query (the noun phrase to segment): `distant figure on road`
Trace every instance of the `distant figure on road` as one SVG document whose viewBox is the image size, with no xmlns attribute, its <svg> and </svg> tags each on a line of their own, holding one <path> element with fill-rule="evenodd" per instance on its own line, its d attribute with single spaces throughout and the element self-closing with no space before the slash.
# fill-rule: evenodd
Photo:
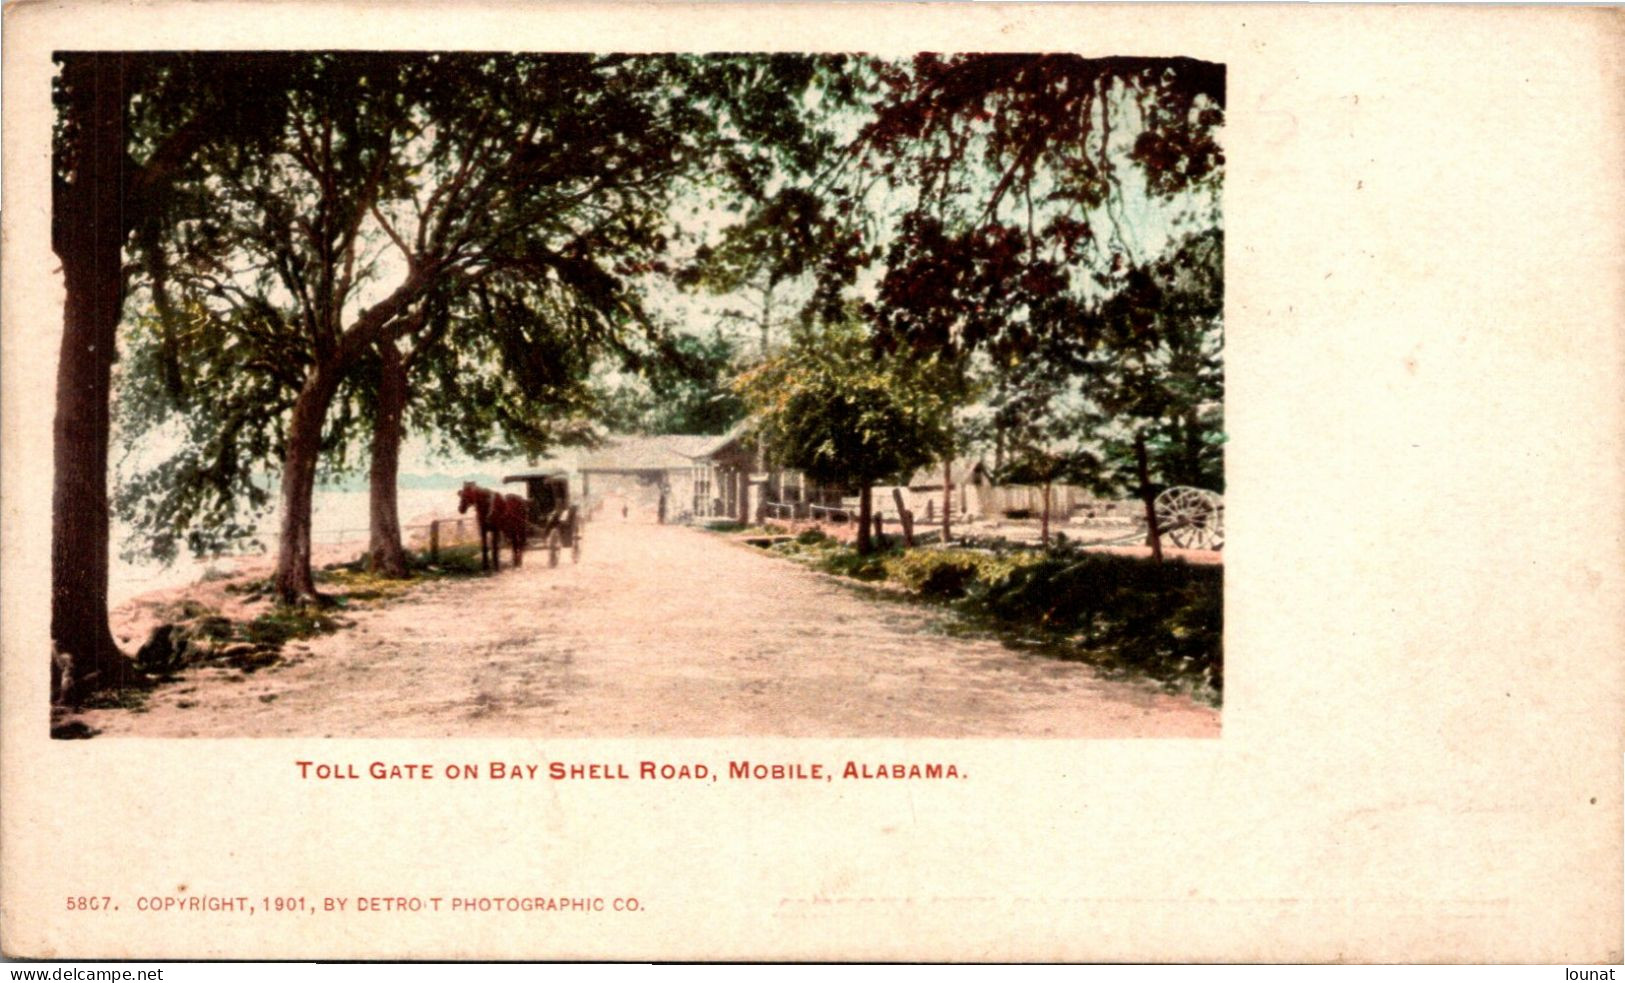
<svg viewBox="0 0 1625 983">
<path fill-rule="evenodd" d="M 628 506 L 624 503 L 621 509 L 623 521 L 628 517 Z"/>
</svg>

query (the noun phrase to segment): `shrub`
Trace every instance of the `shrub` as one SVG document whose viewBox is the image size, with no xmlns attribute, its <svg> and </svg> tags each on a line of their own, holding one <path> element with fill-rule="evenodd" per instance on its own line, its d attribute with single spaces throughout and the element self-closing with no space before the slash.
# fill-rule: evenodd
<svg viewBox="0 0 1625 983">
<path fill-rule="evenodd" d="M 261 645 L 280 647 L 289 640 L 311 637 L 336 631 L 349 623 L 309 606 L 279 606 L 259 616 L 245 626 L 243 633 L 248 641 Z"/>
<path fill-rule="evenodd" d="M 1053 556 L 1011 569 L 1004 578 L 978 580 L 968 601 L 975 610 L 999 621 L 1017 624 L 1066 641 L 1093 661 L 1134 669 L 1162 679 L 1183 678 L 1206 683 L 1217 689 L 1222 686 L 1222 568 L 1091 553 Z"/>
<path fill-rule="evenodd" d="M 159 626 L 138 651 L 135 662 L 137 670 L 144 675 L 163 676 L 177 671 L 185 666 L 192 648 L 191 632 L 186 626 L 177 624 L 165 624 Z"/>
<path fill-rule="evenodd" d="M 413 573 L 431 576 L 452 576 L 475 575 L 482 573 L 480 548 L 473 543 L 440 548 L 437 559 L 432 559 L 427 551 L 409 555 L 409 567 Z"/>
<path fill-rule="evenodd" d="M 842 547 L 831 552 L 820 561 L 819 567 L 826 572 L 866 581 L 878 581 L 885 580 L 887 576 L 886 561 L 897 555 L 896 551 L 875 552 L 867 556 L 859 555 L 854 548 Z"/>
<path fill-rule="evenodd" d="M 890 579 L 925 598 L 954 601 L 966 614 L 1109 669 L 1130 670 L 1168 682 L 1222 692 L 1222 568 L 1090 552 L 1068 542 L 1046 552 L 989 540 L 974 548 L 891 550 L 860 557 L 854 549 L 827 537 L 803 535 L 772 547 L 776 552 L 800 557 L 826 572 L 867 581 Z"/>
<path fill-rule="evenodd" d="M 885 565 L 888 576 L 910 590 L 932 597 L 957 598 L 965 595 L 969 586 L 980 576 L 984 564 L 990 557 L 973 551 L 952 549 L 935 550 L 927 549 L 914 549 L 888 559 Z"/>
<path fill-rule="evenodd" d="M 233 635 L 235 628 L 234 624 L 229 618 L 217 614 L 200 617 L 193 626 L 193 633 L 197 636 L 211 640 L 217 641 L 230 639 Z"/>
<path fill-rule="evenodd" d="M 1030 566 L 1044 563 L 1048 558 L 1044 552 L 1031 549 L 999 549 L 981 554 L 977 583 L 970 585 L 972 590 L 983 590 L 1003 584 L 1016 572 Z"/>
<path fill-rule="evenodd" d="M 177 622 L 189 621 L 218 615 L 218 611 L 213 607 L 191 598 L 184 598 L 158 608 L 157 613 L 164 621 Z"/>
</svg>

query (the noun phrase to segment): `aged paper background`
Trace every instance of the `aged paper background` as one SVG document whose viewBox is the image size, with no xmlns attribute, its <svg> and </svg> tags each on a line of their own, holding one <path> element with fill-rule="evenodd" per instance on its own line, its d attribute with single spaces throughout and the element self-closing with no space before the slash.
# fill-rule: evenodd
<svg viewBox="0 0 1625 983">
<path fill-rule="evenodd" d="M 1625 97 L 1619 12 L 1604 10 L 935 6 L 533 6 L 482 4 L 108 4 L 14 4 L 6 10 L 3 418 L 3 934 L 8 955 L 170 957 L 450 957 L 1620 961 L 1621 955 L 1621 702 L 1625 644 L 1625 297 Z M 51 387 L 60 327 L 60 281 L 49 245 L 49 56 L 53 48 L 446 47 L 566 50 L 1073 50 L 1088 54 L 1188 55 L 1228 64 L 1228 694 L 1219 741 L 668 741 L 46 740 Z M 293 761 L 721 761 L 745 755 L 764 760 L 930 759 L 956 762 L 970 777 L 958 783 L 720 784 L 299 782 Z M 325 914 L 292 916 L 137 912 L 136 898 L 182 893 L 233 896 L 636 896 L 639 913 Z M 122 898 L 119 912 L 67 912 L 65 898 L 82 894 Z"/>
</svg>

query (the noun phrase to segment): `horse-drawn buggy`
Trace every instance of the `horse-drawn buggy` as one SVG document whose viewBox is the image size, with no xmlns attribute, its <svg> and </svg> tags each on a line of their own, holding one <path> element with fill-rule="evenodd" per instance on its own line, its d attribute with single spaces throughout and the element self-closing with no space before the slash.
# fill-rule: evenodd
<svg viewBox="0 0 1625 983">
<path fill-rule="evenodd" d="M 549 566 L 557 566 L 560 550 L 570 549 L 573 563 L 580 560 L 581 526 L 577 507 L 570 504 L 568 478 L 564 472 L 536 472 L 509 476 L 503 479 L 504 484 L 520 482 L 526 485 L 528 496 L 505 494 L 465 483 L 459 495 L 459 513 L 475 510 L 480 536 L 482 569 L 500 569 L 500 548 L 504 539 L 511 545 L 514 565 L 520 566 L 523 552 L 530 542 L 540 541 L 549 552 Z"/>
<path fill-rule="evenodd" d="M 564 472 L 528 472 L 503 477 L 503 484 L 521 483 L 526 486 L 528 505 L 527 518 L 531 535 L 538 538 L 549 551 L 550 565 L 557 566 L 560 549 L 570 550 L 572 562 L 579 562 L 582 532 L 579 509 L 570 503 L 568 474 Z"/>
</svg>

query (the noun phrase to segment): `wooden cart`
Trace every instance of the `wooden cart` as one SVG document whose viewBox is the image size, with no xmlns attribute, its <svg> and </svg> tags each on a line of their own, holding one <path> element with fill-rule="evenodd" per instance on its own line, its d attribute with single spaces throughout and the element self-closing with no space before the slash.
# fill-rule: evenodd
<svg viewBox="0 0 1625 983">
<path fill-rule="evenodd" d="M 532 541 L 541 543 L 549 552 L 549 566 L 557 566 L 560 550 L 570 550 L 572 562 L 580 562 L 582 527 L 578 507 L 570 503 L 569 480 L 566 472 L 528 472 L 505 477 L 502 483 L 522 483 L 526 485 Z"/>
</svg>

